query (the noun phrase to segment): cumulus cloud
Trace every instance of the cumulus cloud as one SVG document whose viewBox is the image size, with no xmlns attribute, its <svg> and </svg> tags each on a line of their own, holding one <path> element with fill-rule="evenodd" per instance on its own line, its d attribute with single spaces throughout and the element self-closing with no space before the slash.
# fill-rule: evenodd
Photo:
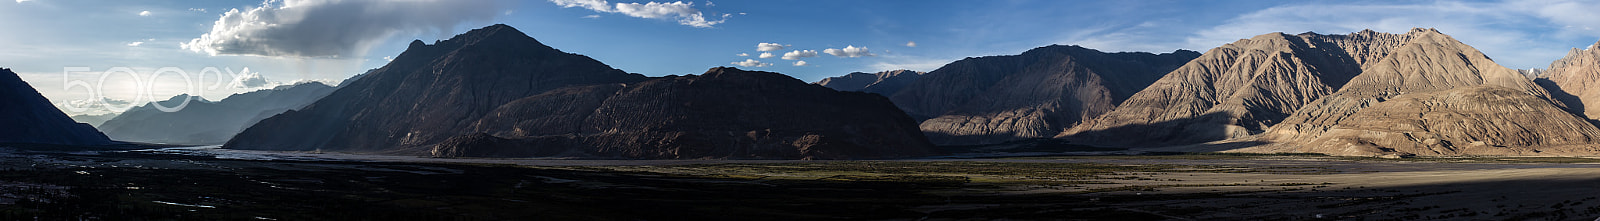
<svg viewBox="0 0 1600 221">
<path fill-rule="evenodd" d="M 793 66 L 807 66 L 809 65 L 808 62 L 801 60 L 803 61 L 797 61 L 793 63 Z"/>
<path fill-rule="evenodd" d="M 732 14 L 713 15 L 709 16 L 694 7 L 693 2 L 667 2 L 627 3 L 619 3 L 611 4 L 604 0 L 548 0 L 559 6 L 566 8 L 580 7 L 598 12 L 611 13 L 618 13 L 639 18 L 674 20 L 683 25 L 701 28 L 710 28 L 718 24 L 724 23 Z M 716 20 L 709 19 L 706 17 L 721 18 Z"/>
<path fill-rule="evenodd" d="M 842 57 L 855 57 L 872 56 L 876 56 L 870 52 L 868 48 L 864 47 L 854 47 L 852 44 L 842 49 L 834 49 L 832 48 L 826 49 L 822 52 L 835 56 Z"/>
<path fill-rule="evenodd" d="M 763 52 L 757 57 L 762 58 L 772 58 L 777 56 L 772 53 L 768 52 Z"/>
<path fill-rule="evenodd" d="M 907 47 L 917 47 L 917 43 L 913 41 L 909 41 L 904 45 Z"/>
<path fill-rule="evenodd" d="M 732 64 L 745 67 L 763 67 L 772 66 L 772 63 L 767 63 L 752 59 L 746 59 L 745 61 L 733 62 L 732 63 Z"/>
<path fill-rule="evenodd" d="M 150 16 L 152 13 L 149 11 L 142 11 L 137 14 L 140 16 Z"/>
<path fill-rule="evenodd" d="M 203 8 L 190 8 L 187 10 L 192 11 L 204 13 L 208 11 L 207 10 Z"/>
<path fill-rule="evenodd" d="M 745 57 L 750 55 L 747 53 L 738 53 L 740 54 L 736 54 L 736 56 Z"/>
<path fill-rule="evenodd" d="M 229 84 L 230 87 L 239 88 L 259 88 L 276 86 L 282 84 L 279 82 L 270 81 L 259 73 L 250 71 L 248 68 L 244 68 L 239 73 Z"/>
<path fill-rule="evenodd" d="M 132 42 L 125 45 L 132 47 L 136 47 L 140 46 L 146 42 Z"/>
<path fill-rule="evenodd" d="M 210 31 L 186 43 L 181 43 L 182 48 L 196 52 L 214 55 L 249 55 L 283 57 L 343 57 L 360 55 L 376 43 L 398 33 L 449 32 L 459 24 L 471 21 L 488 21 L 499 15 L 500 1 L 488 1 L 413 0 L 409 1 L 351 0 L 309 0 L 287 1 L 267 0 L 259 7 L 228 10 L 214 23 Z"/>
<path fill-rule="evenodd" d="M 817 57 L 818 55 L 817 51 L 811 50 L 796 50 L 784 54 L 781 59 L 788 60 L 797 60 L 802 58 L 811 57 Z"/>
<path fill-rule="evenodd" d="M 588 16 L 584 16 L 581 18 L 597 19 L 601 17 L 600 15 L 586 15 Z"/>
<path fill-rule="evenodd" d="M 757 46 L 757 51 L 776 51 L 784 49 L 788 45 L 784 45 L 776 43 L 759 43 Z"/>
</svg>

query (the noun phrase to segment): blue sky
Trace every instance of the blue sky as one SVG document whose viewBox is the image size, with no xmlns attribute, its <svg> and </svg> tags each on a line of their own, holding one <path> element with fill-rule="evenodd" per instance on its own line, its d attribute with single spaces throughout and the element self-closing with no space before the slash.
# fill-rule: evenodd
<svg viewBox="0 0 1600 221">
<path fill-rule="evenodd" d="M 506 23 L 557 49 L 587 55 L 625 71 L 649 75 L 698 74 L 711 67 L 762 64 L 740 68 L 781 72 L 808 82 L 852 72 L 873 72 L 894 69 L 926 71 L 965 57 L 1016 54 L 1031 48 L 1053 44 L 1073 44 L 1108 51 L 1168 52 L 1179 49 L 1202 51 L 1243 38 L 1274 32 L 1342 34 L 1367 29 L 1400 34 L 1413 27 L 1434 27 L 1480 49 L 1501 64 L 1513 68 L 1543 68 L 1571 48 L 1588 46 L 1600 39 L 1600 17 L 1590 11 L 1600 8 L 1598 1 L 1526 0 L 1476 1 L 993 1 L 846 1 L 796 0 L 659 2 L 624 0 L 487 1 L 459 0 L 124 1 L 23 0 L 0 5 L 0 67 L 12 68 L 52 100 L 61 103 L 94 104 L 93 100 L 112 100 L 103 104 L 135 103 L 189 92 L 215 100 L 231 94 L 308 80 L 335 82 L 386 63 L 386 57 L 396 55 L 414 38 L 430 42 L 490 24 Z M 774 43 L 783 49 L 758 52 L 760 43 Z M 117 110 L 95 107 L 68 113 L 94 113 Z M 70 66 L 89 71 L 62 72 Z M 200 74 L 207 66 L 220 70 Z M 773 53 L 773 58 L 760 58 L 763 52 Z"/>
</svg>

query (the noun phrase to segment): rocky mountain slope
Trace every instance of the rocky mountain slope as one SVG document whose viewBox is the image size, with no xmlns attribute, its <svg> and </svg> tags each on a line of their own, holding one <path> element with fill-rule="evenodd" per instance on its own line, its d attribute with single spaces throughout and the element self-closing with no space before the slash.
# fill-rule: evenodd
<svg viewBox="0 0 1600 221">
<path fill-rule="evenodd" d="M 778 73 L 747 71 L 724 67 L 714 68 L 699 76 L 671 76 L 634 83 L 567 87 L 514 101 L 500 107 L 475 123 L 471 131 L 483 133 L 455 137 L 434 147 L 432 153 L 436 156 L 538 156 L 667 159 L 705 158 L 754 159 L 847 159 L 922 156 L 929 154 L 930 145 L 915 126 L 915 122 L 881 96 L 855 92 L 839 92 L 800 81 Z"/>
<path fill-rule="evenodd" d="M 1186 144 L 1242 137 L 1260 133 L 1288 116 L 1306 104 L 1333 92 L 1360 73 L 1363 67 L 1373 64 L 1423 32 L 1419 31 L 1403 34 L 1391 34 L 1365 30 L 1345 35 L 1324 35 L 1313 33 L 1291 35 L 1280 33 L 1264 34 L 1214 48 L 1162 78 L 1149 87 L 1135 94 L 1113 111 L 1063 133 L 1058 137 L 1081 143 L 1109 146 Z"/>
<path fill-rule="evenodd" d="M 286 112 L 261 121 L 225 144 L 225 148 L 272 150 L 317 150 L 376 153 L 492 157 L 558 156 L 592 158 L 667 159 L 701 158 L 820 159 L 874 158 L 928 154 L 929 145 L 914 129 L 914 122 L 880 96 L 857 92 L 838 92 L 773 73 L 718 68 L 699 76 L 672 76 L 655 79 L 623 72 L 587 57 L 555 50 L 506 25 L 495 25 L 471 31 L 432 45 L 416 42 L 387 66 L 366 74 L 302 110 Z"/>
<path fill-rule="evenodd" d="M 983 144 L 1033 138 L 1048 138 L 1068 128 L 1112 110 L 1116 105 L 1170 71 L 1199 56 L 1197 52 L 1181 50 L 1164 54 L 1136 53 L 1106 53 L 1076 46 L 1055 45 L 1032 49 L 1019 55 L 969 58 L 951 63 L 927 74 L 890 97 L 903 110 L 922 121 L 920 127 L 935 144 Z"/>
<path fill-rule="evenodd" d="M 232 95 L 220 101 L 209 101 L 199 97 L 180 95 L 158 103 L 165 107 L 183 107 L 173 112 L 167 112 L 148 104 L 130 109 L 98 127 L 113 140 L 150 143 L 203 145 L 222 144 L 247 127 L 268 117 L 290 110 L 299 109 L 331 93 L 335 88 L 319 82 L 308 82 L 298 84 L 281 86 L 270 89 Z M 187 105 L 182 104 L 183 99 L 191 99 Z"/>
<path fill-rule="evenodd" d="M 842 76 L 825 78 L 813 84 L 815 84 L 841 91 L 859 91 L 880 94 L 886 96 L 892 95 L 918 79 L 926 73 L 907 70 L 893 70 L 874 73 L 855 72 Z"/>
<path fill-rule="evenodd" d="M 1574 48 L 1563 58 L 1555 61 L 1535 81 L 1551 92 L 1553 97 L 1564 104 L 1575 113 L 1579 113 L 1592 120 L 1600 120 L 1600 42 L 1583 49 Z"/>
<path fill-rule="evenodd" d="M 290 111 L 265 119 L 245 130 L 225 144 L 225 148 L 272 150 L 319 150 L 362 152 L 418 153 L 426 151 L 425 147 L 460 134 L 462 130 L 498 106 L 514 100 L 543 93 L 552 89 L 571 85 L 634 82 L 644 79 L 641 75 L 626 73 L 584 56 L 563 52 L 547 46 L 509 26 L 496 25 L 473 30 L 431 45 L 416 41 L 387 65 L 365 74 L 302 110 Z"/>
<path fill-rule="evenodd" d="M 113 143 L 104 135 L 88 124 L 77 123 L 58 109 L 47 99 L 10 69 L 0 68 L 0 143 L 23 143 L 46 144 L 75 145 L 100 145 Z"/>
<path fill-rule="evenodd" d="M 1364 65 L 1361 73 L 1339 90 L 1306 105 L 1253 140 L 1267 144 L 1235 150 L 1245 152 L 1309 152 L 1342 155 L 1450 155 L 1536 152 L 1538 147 L 1593 143 L 1600 135 L 1599 129 L 1562 109 L 1561 103 L 1551 100 L 1547 92 L 1514 70 L 1500 66 L 1475 49 L 1433 29 L 1413 29 L 1413 38 L 1375 63 Z"/>
</svg>

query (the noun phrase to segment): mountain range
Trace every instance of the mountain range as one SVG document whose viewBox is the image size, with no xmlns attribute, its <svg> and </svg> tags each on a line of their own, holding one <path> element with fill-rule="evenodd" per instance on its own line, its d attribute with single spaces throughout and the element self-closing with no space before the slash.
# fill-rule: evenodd
<svg viewBox="0 0 1600 221">
<path fill-rule="evenodd" d="M 545 45 L 510 26 L 496 25 L 474 30 L 430 45 L 417 40 L 387 65 L 354 80 L 301 110 L 290 111 L 262 120 L 226 143 L 224 148 L 268 150 L 313 150 L 443 156 L 534 156 L 645 159 L 841 159 L 898 157 L 927 155 L 931 148 L 912 121 L 881 96 L 858 92 L 839 92 L 774 73 L 745 71 L 729 68 L 714 68 L 703 75 L 650 78 L 617 70 L 586 56 L 563 52 Z"/>
<path fill-rule="evenodd" d="M 301 108 L 332 92 L 335 88 L 319 82 L 307 82 L 233 95 L 219 101 L 209 101 L 197 96 L 179 95 L 165 101 L 154 102 L 132 108 L 96 127 L 114 140 L 147 143 L 198 145 L 214 145 L 221 144 L 232 138 L 235 134 L 263 119 L 287 111 Z M 160 105 L 164 107 L 183 107 L 171 112 L 162 110 L 153 105 Z M 188 103 L 184 105 L 184 99 L 189 99 Z"/>
<path fill-rule="evenodd" d="M 849 74 L 809 83 L 781 74 L 717 66 L 700 75 L 648 77 L 619 70 L 586 56 L 560 51 L 506 25 L 493 25 L 430 44 L 416 40 L 389 64 L 354 77 L 337 87 L 304 85 L 238 95 L 216 102 L 182 96 L 161 103 L 169 105 L 191 99 L 189 108 L 174 113 L 160 112 L 148 105 L 135 108 L 99 127 L 118 140 L 170 143 L 224 143 L 230 149 L 345 152 L 453 157 L 537 157 L 603 159 L 868 159 L 931 156 L 947 150 L 1043 139 L 1074 145 L 1160 150 L 1272 153 L 1289 152 L 1357 156 L 1600 155 L 1600 107 L 1600 43 L 1571 51 L 1545 69 L 1516 70 L 1498 65 L 1489 56 L 1437 30 L 1418 28 L 1399 34 L 1366 30 L 1349 34 L 1269 33 L 1226 44 L 1203 53 L 1179 50 L 1170 53 L 1104 52 L 1079 46 L 1051 45 L 1012 55 L 963 58 L 927 73 L 904 70 Z M 10 127 L 0 142 L 75 144 L 99 144 L 111 142 L 88 126 L 72 122 L 8 70 L 0 78 L 6 104 L 1 121 L 30 127 Z"/>
<path fill-rule="evenodd" d="M 77 123 L 56 107 L 33 87 L 23 80 L 14 72 L 6 68 L 0 68 L 0 143 L 19 143 L 73 145 L 97 145 L 114 144 L 111 140 L 88 124 Z"/>
</svg>

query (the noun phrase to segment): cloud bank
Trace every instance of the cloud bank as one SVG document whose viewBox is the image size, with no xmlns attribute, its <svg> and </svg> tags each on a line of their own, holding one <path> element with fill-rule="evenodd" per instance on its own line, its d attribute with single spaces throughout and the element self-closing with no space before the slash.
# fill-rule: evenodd
<svg viewBox="0 0 1600 221">
<path fill-rule="evenodd" d="M 229 10 L 214 22 L 211 31 L 180 45 L 183 49 L 214 55 L 247 55 L 281 57 L 355 57 L 363 54 L 376 43 L 398 33 L 407 32 L 451 32 L 457 24 L 472 21 L 488 21 L 501 14 L 502 1 L 490 1 L 412 0 L 407 1 L 353 0 L 293 0 L 283 1 L 267 0 L 259 7 Z"/>
<path fill-rule="evenodd" d="M 700 28 L 710 28 L 725 22 L 732 14 L 725 14 L 708 16 L 694 7 L 693 2 L 656 2 L 652 1 L 643 4 L 637 3 L 619 3 L 611 4 L 604 0 L 548 0 L 559 6 L 566 8 L 585 8 L 596 12 L 611 13 L 618 13 L 637 18 L 675 20 L 680 24 Z M 716 20 L 711 20 L 706 17 L 721 18 Z"/>
</svg>

